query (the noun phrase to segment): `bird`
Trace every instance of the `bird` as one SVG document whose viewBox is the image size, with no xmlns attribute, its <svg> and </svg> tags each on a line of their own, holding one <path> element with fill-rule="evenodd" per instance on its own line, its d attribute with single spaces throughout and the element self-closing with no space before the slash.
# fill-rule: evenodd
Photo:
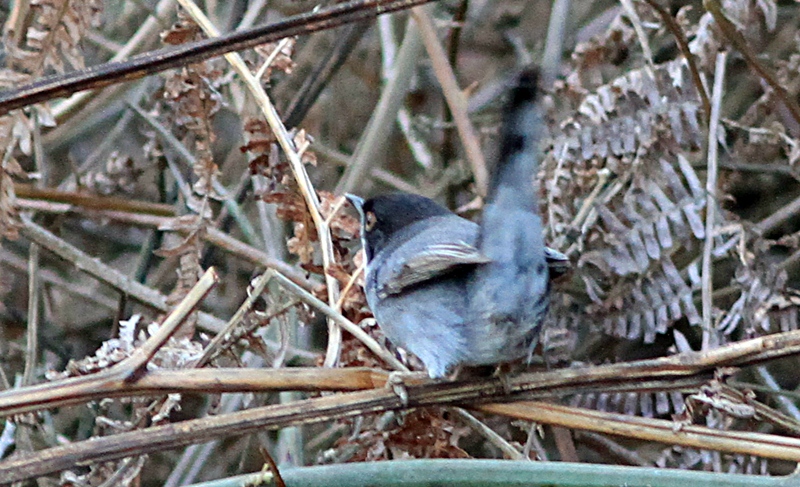
<svg viewBox="0 0 800 487">
<path fill-rule="evenodd" d="M 543 124 L 538 103 L 538 77 L 536 69 L 526 69 L 519 75 L 510 91 L 503 113 L 498 160 L 493 170 L 480 224 L 461 217 L 429 198 L 411 193 L 394 193 L 376 196 L 366 200 L 352 194 L 345 195 L 360 215 L 361 241 L 366 257 L 365 290 L 367 302 L 381 330 L 391 341 L 416 355 L 423 362 L 430 378 L 441 379 L 459 365 L 494 365 L 532 357 L 549 304 L 551 276 L 563 273 L 570 263 L 565 255 L 544 245 L 535 181 L 539 163 L 539 142 Z"/>
</svg>

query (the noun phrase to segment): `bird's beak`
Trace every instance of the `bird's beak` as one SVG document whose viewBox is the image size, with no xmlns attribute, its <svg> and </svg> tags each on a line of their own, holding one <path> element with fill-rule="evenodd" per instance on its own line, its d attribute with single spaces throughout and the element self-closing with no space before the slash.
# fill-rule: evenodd
<svg viewBox="0 0 800 487">
<path fill-rule="evenodd" d="M 355 195 L 346 192 L 345 197 L 358 212 L 363 219 L 363 209 L 364 199 Z"/>
</svg>

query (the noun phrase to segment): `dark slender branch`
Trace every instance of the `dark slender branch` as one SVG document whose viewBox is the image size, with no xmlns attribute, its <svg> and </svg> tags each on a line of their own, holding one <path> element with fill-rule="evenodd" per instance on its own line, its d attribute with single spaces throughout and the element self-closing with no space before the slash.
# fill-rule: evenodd
<svg viewBox="0 0 800 487">
<path fill-rule="evenodd" d="M 284 111 L 284 124 L 289 128 L 298 127 L 322 91 L 328 84 L 334 75 L 344 63 L 369 27 L 369 23 L 364 22 L 350 25 L 338 32 L 336 43 L 333 48 L 325 54 L 325 59 L 314 68 L 305 79 L 302 85 Z"/>
<path fill-rule="evenodd" d="M 169 69 L 201 61 L 233 51 L 238 51 L 291 36 L 306 34 L 372 18 L 379 15 L 405 9 L 427 3 L 433 0 L 355 0 L 316 11 L 293 16 L 276 23 L 235 32 L 217 38 L 209 39 L 143 54 L 122 62 L 107 63 L 87 69 L 47 78 L 11 91 L 0 93 L 0 115 L 16 109 L 58 97 L 64 97 L 80 91 L 99 88 L 124 81 L 131 81 Z"/>
<path fill-rule="evenodd" d="M 675 38 L 678 45 L 688 64 L 692 78 L 701 100 L 705 115 L 706 122 L 710 121 L 711 111 L 711 105 L 709 99 L 698 70 L 693 53 L 690 51 L 687 38 L 681 28 L 666 8 L 659 4 L 657 0 L 645 0 L 659 15 L 666 26 L 672 33 Z"/>
<path fill-rule="evenodd" d="M 715 21 L 724 35 L 728 40 L 742 55 L 746 61 L 757 74 L 768 83 L 775 93 L 775 94 L 790 112 L 796 123 L 800 124 L 800 107 L 793 97 L 787 92 L 775 75 L 767 67 L 762 64 L 757 55 L 752 49 L 743 35 L 739 32 L 734 24 L 726 17 L 722 7 L 718 0 L 704 0 L 703 4 L 705 9 L 713 16 Z"/>
</svg>

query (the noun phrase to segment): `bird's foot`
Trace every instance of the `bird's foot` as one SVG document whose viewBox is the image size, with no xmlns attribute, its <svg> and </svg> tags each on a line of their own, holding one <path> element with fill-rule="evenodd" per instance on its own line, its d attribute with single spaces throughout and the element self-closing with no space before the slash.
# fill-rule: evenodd
<svg viewBox="0 0 800 487">
<path fill-rule="evenodd" d="M 407 384 L 409 380 L 415 382 L 429 378 L 428 374 L 424 372 L 414 371 L 395 371 L 390 373 L 387 379 L 386 387 L 399 397 L 404 408 L 408 407 L 408 397 Z"/>
<path fill-rule="evenodd" d="M 511 369 L 510 364 L 506 363 L 501 363 L 497 365 L 497 366 L 493 374 L 493 376 L 499 380 L 501 384 L 506 395 L 510 395 L 512 392 L 511 373 Z"/>
</svg>

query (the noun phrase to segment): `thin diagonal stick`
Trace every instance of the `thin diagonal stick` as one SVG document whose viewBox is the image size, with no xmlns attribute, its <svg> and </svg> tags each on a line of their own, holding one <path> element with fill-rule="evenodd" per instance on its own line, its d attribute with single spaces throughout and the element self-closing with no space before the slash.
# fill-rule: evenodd
<svg viewBox="0 0 800 487">
<path fill-rule="evenodd" d="M 726 53 L 722 52 L 717 54 L 712 99 L 711 116 L 708 135 L 708 174 L 706 184 L 706 216 L 705 235 L 702 268 L 703 337 L 702 342 L 702 350 L 707 350 L 712 345 L 711 340 L 713 325 L 713 311 L 712 256 L 717 199 L 716 200 L 718 143 L 717 136 L 719 128 L 720 110 L 725 71 Z"/>
<path fill-rule="evenodd" d="M 338 281 L 327 271 L 335 262 L 332 239 L 329 228 L 321 214 L 319 199 L 296 149 L 274 106 L 258 80 L 251 72 L 238 53 L 227 53 L 225 57 L 249 89 L 263 113 L 280 146 L 289 160 L 290 166 L 316 228 L 321 249 L 329 305 L 333 306 L 337 303 L 339 295 Z M 324 365 L 332 368 L 338 361 L 342 338 L 341 331 L 334 321 L 328 319 L 329 338 Z M 190 0 L 179 0 L 180 3 L 207 34 L 212 37 L 219 37 L 219 32 L 200 9 Z"/>
</svg>

